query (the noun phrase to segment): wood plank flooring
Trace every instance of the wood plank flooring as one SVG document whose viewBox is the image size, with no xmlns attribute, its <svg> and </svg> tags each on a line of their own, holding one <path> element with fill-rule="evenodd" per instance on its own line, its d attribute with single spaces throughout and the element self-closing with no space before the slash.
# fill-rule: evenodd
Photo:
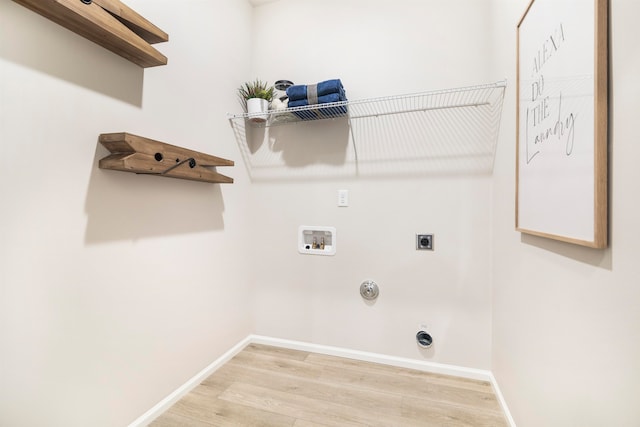
<svg viewBox="0 0 640 427">
<path fill-rule="evenodd" d="M 374 426 L 443 426 L 506 427 L 507 423 L 490 383 L 312 353 L 262 345 L 251 344 L 153 422 L 152 427 L 269 426 L 279 427 Z"/>
</svg>

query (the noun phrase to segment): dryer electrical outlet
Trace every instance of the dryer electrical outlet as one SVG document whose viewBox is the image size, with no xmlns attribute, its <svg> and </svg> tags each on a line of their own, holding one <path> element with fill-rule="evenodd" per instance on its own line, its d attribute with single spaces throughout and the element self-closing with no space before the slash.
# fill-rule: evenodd
<svg viewBox="0 0 640 427">
<path fill-rule="evenodd" d="M 416 250 L 433 250 L 433 234 L 416 234 Z"/>
</svg>

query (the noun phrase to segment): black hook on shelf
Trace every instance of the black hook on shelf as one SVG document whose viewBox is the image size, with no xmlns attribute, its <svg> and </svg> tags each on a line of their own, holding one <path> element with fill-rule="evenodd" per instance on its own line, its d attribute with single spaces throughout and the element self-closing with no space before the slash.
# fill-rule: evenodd
<svg viewBox="0 0 640 427">
<path fill-rule="evenodd" d="M 161 172 L 142 172 L 142 174 L 164 175 L 183 164 L 188 163 L 189 167 L 193 169 L 197 164 L 194 158 L 192 157 L 184 160 L 180 161 L 180 159 L 176 159 L 176 164 L 173 165 L 165 170 Z M 157 161 L 162 161 L 163 157 L 161 153 L 156 153 L 154 157 Z"/>
<path fill-rule="evenodd" d="M 163 175 L 180 166 L 183 164 L 188 162 L 190 168 L 194 168 L 196 166 L 196 162 L 194 158 L 191 157 L 181 161 L 177 160 L 176 164 L 170 167 L 164 171 L 158 174 Z"/>
</svg>

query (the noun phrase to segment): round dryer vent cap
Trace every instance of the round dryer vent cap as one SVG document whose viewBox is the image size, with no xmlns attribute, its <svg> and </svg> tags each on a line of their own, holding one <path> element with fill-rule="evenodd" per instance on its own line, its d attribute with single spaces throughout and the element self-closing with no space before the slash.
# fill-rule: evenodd
<svg viewBox="0 0 640 427">
<path fill-rule="evenodd" d="M 428 333 L 424 331 L 420 330 L 416 335 L 416 339 L 419 346 L 423 348 L 429 348 L 433 344 L 433 340 L 432 336 Z"/>
</svg>

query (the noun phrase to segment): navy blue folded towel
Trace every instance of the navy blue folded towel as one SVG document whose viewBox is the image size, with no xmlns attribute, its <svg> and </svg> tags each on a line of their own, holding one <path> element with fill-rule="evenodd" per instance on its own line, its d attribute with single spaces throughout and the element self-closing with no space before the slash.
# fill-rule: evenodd
<svg viewBox="0 0 640 427">
<path fill-rule="evenodd" d="M 340 79 L 332 79 L 317 83 L 316 87 L 317 97 L 319 97 L 330 94 L 339 94 L 343 97 L 345 96 L 344 89 Z M 287 88 L 286 91 L 290 101 L 306 100 L 308 93 L 308 85 L 294 85 Z"/>
<path fill-rule="evenodd" d="M 345 91 L 339 78 L 318 83 L 314 85 L 295 85 L 285 89 L 289 99 L 288 108 L 302 107 L 312 105 L 316 105 L 347 101 Z M 321 107 L 316 109 L 293 111 L 295 115 L 304 120 L 309 120 L 326 117 L 333 117 L 345 115 L 347 111 L 346 105 L 337 105 L 339 106 Z"/>
<path fill-rule="evenodd" d="M 326 95 L 318 96 L 317 100 L 318 100 L 317 104 L 332 103 L 334 102 L 345 101 L 346 99 L 344 95 L 339 93 L 331 93 Z M 299 100 L 289 100 L 288 105 L 289 108 L 305 106 L 310 105 L 308 100 L 306 98 Z"/>
</svg>

